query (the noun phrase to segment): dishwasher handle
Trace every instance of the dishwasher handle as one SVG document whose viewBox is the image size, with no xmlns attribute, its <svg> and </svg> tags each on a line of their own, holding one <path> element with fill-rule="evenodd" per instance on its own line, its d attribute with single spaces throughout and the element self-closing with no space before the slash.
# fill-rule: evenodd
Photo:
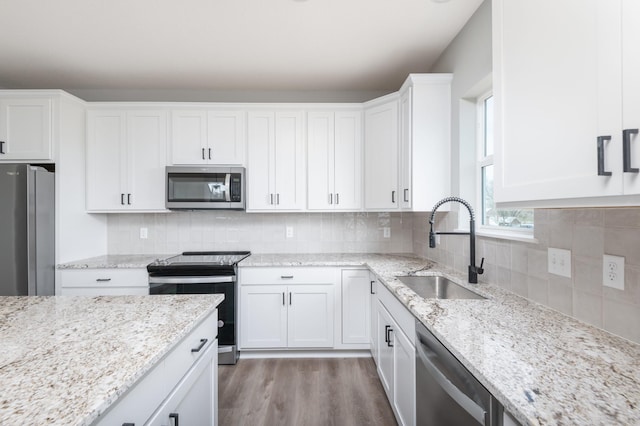
<svg viewBox="0 0 640 426">
<path fill-rule="evenodd" d="M 461 407 L 471 416 L 483 425 L 487 425 L 487 411 L 481 406 L 476 403 L 457 387 L 431 362 L 422 342 L 419 338 L 415 348 L 420 361 L 429 373 L 442 389 Z"/>
</svg>

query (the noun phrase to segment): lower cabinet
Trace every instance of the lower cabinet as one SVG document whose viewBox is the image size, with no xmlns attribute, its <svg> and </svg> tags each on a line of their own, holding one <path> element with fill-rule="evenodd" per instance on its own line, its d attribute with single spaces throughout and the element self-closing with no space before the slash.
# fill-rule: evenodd
<svg viewBox="0 0 640 426">
<path fill-rule="evenodd" d="M 253 285 L 241 287 L 241 313 L 240 320 L 242 349 L 271 348 L 332 348 L 334 344 L 334 289 L 332 284 L 321 285 L 305 284 L 296 285 Z"/>
<path fill-rule="evenodd" d="M 209 316 L 123 396 L 93 423 L 99 426 L 142 425 L 177 425 L 181 422 L 186 425 L 197 426 L 213 426 L 217 424 L 217 379 L 218 369 L 217 310 Z"/>
<path fill-rule="evenodd" d="M 370 290 L 370 274 L 368 269 L 342 269 L 341 275 L 342 327 L 341 333 L 342 337 L 342 343 L 346 345 L 351 344 L 359 344 L 368 345 L 370 340 L 370 322 L 371 312 L 369 300 Z"/>
<path fill-rule="evenodd" d="M 99 269 L 69 269 L 61 270 L 59 276 L 60 281 L 61 295 L 68 296 L 99 296 L 122 295 L 149 295 L 148 280 L 148 274 L 146 269 L 101 268 Z"/>
<path fill-rule="evenodd" d="M 377 326 L 376 330 L 377 338 L 377 365 L 378 373 L 399 425 L 411 426 L 415 424 L 415 350 L 414 341 L 415 327 L 407 326 L 413 323 L 413 315 L 382 286 L 378 286 L 379 298 L 376 307 Z"/>
</svg>

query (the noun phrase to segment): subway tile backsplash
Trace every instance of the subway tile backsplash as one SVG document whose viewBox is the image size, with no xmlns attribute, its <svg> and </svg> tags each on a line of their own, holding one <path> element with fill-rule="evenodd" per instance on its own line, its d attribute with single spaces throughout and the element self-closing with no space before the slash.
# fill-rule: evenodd
<svg viewBox="0 0 640 426">
<path fill-rule="evenodd" d="M 186 211 L 154 214 L 108 214 L 108 250 L 110 254 L 173 254 L 185 251 L 214 250 L 250 250 L 256 253 L 335 253 L 339 252 L 354 253 L 412 253 L 413 214 L 399 213 L 250 213 L 231 211 Z M 140 239 L 140 228 L 148 228 L 148 239 Z M 286 238 L 286 227 L 292 227 L 293 237 Z M 389 228 L 389 237 L 385 239 L 384 228 Z"/>
<path fill-rule="evenodd" d="M 589 209 L 536 209 L 534 217 L 536 244 L 482 237 L 477 238 L 477 258 L 485 257 L 485 272 L 479 280 L 496 284 L 536 302 L 636 342 L 640 343 L 640 208 L 593 208 Z M 413 248 L 415 254 L 435 260 L 462 272 L 466 271 L 469 260 L 468 238 L 457 236 L 441 236 L 441 243 L 434 249 L 428 248 L 428 214 L 414 214 Z M 603 254 L 625 256 L 625 291 L 602 286 Z M 547 251 L 549 247 L 572 250 L 572 278 L 565 278 L 547 272 Z M 437 229 L 453 229 L 457 227 L 457 212 L 437 213 Z"/>
</svg>

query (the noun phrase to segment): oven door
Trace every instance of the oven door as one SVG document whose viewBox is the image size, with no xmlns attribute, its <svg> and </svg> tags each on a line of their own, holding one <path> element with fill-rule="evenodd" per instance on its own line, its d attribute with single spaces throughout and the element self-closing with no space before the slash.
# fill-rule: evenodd
<svg viewBox="0 0 640 426">
<path fill-rule="evenodd" d="M 184 276 L 156 277 L 150 276 L 149 281 L 150 295 L 201 294 L 223 294 L 225 298 L 218 308 L 218 330 L 219 352 L 219 364 L 235 364 L 239 354 L 237 350 L 236 321 L 237 304 L 236 306 L 236 276 L 216 276 L 202 277 Z"/>
</svg>

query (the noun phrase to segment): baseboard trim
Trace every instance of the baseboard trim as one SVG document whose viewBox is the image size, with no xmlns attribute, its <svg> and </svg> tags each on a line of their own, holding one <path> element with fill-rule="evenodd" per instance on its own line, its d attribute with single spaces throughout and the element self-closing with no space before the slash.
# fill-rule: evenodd
<svg viewBox="0 0 640 426">
<path fill-rule="evenodd" d="M 280 358 L 369 358 L 372 356 L 370 350 L 242 350 L 240 353 L 240 359 Z"/>
</svg>

